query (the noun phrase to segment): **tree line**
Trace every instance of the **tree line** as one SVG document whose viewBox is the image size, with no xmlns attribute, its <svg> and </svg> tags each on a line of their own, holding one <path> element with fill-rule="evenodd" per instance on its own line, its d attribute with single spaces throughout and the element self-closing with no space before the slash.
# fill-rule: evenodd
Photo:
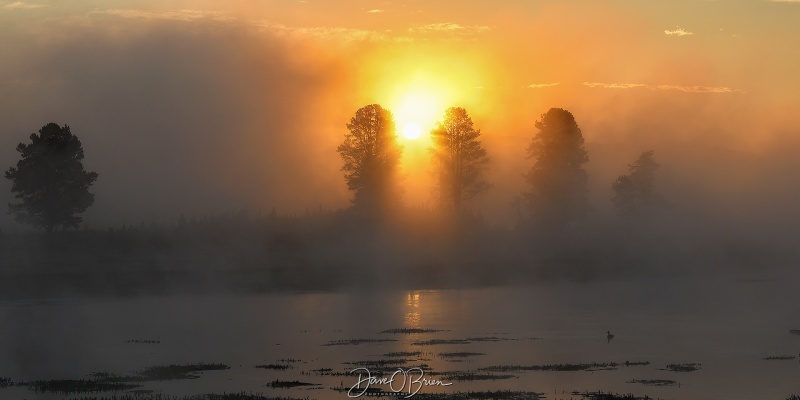
<svg viewBox="0 0 800 400">
<path fill-rule="evenodd" d="M 15 220 L 49 232 L 57 228 L 78 228 L 82 221 L 81 215 L 94 203 L 94 194 L 89 190 L 99 176 L 96 172 L 86 171 L 82 163 L 84 152 L 81 142 L 68 126 L 49 123 L 30 136 L 30 142 L 17 145 L 20 160 L 5 172 L 5 177 L 11 181 L 15 202 L 8 204 L 9 213 L 14 215 Z M 535 122 L 536 131 L 526 149 L 526 157 L 534 162 L 524 177 L 526 188 L 516 202 L 523 221 L 532 225 L 561 230 L 585 219 L 588 211 L 587 186 L 588 175 L 583 166 L 589 160 L 582 133 L 572 113 L 561 108 L 551 108 Z M 376 103 L 358 109 L 348 124 L 344 139 L 337 149 L 343 161 L 342 171 L 348 188 L 353 194 L 351 210 L 370 215 L 378 215 L 399 208 L 402 191 L 397 178 L 403 148 L 398 142 L 395 122 L 391 112 Z M 441 210 L 459 214 L 467 202 L 491 189 L 486 174 L 490 164 L 490 157 L 480 141 L 481 134 L 464 108 L 452 106 L 430 132 L 432 143 L 430 151 L 434 167 L 435 197 Z M 620 176 L 611 184 L 614 194 L 612 202 L 619 215 L 627 219 L 636 219 L 648 210 L 665 204 L 654 188 L 654 175 L 659 166 L 653 158 L 654 150 L 644 152 L 629 168 L 628 173 Z"/>
<path fill-rule="evenodd" d="M 526 157 L 534 162 L 524 177 L 526 188 L 516 203 L 522 209 L 521 216 L 524 221 L 538 226 L 559 229 L 573 225 L 585 219 L 588 211 L 588 175 L 583 166 L 589 160 L 581 130 L 571 112 L 560 108 L 551 108 L 535 122 L 536 131 L 526 149 Z M 343 160 L 342 170 L 349 189 L 353 192 L 352 209 L 368 213 L 397 207 L 401 190 L 396 178 L 402 147 L 398 144 L 395 124 L 391 112 L 376 103 L 358 109 L 347 125 L 348 132 L 338 150 Z M 481 134 L 464 108 L 452 107 L 446 110 L 443 117 L 430 132 L 433 144 L 430 150 L 434 166 L 435 197 L 442 210 L 459 212 L 467 201 L 487 191 L 493 186 L 485 178 L 491 160 L 480 140 Z M 620 176 L 611 184 L 614 194 L 612 202 L 619 215 L 628 219 L 636 218 L 651 208 L 663 205 L 663 201 L 656 193 L 654 185 L 655 171 L 660 167 L 653 158 L 654 150 L 644 151 L 630 167 L 628 173 Z"/>
</svg>

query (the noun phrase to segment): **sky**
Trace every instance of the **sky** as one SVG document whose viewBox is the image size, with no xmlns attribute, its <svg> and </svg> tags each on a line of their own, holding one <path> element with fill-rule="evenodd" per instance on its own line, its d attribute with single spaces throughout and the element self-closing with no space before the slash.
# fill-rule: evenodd
<svg viewBox="0 0 800 400">
<path fill-rule="evenodd" d="M 346 133 L 346 124 L 358 108 L 375 102 L 393 111 L 400 132 L 411 124 L 423 131 L 419 139 L 402 139 L 405 203 L 429 208 L 432 200 L 427 133 L 448 106 L 466 107 L 492 160 L 488 178 L 495 187 L 470 205 L 496 222 L 512 220 L 511 202 L 525 188 L 522 176 L 531 165 L 524 151 L 535 131 L 534 122 L 552 106 L 572 111 L 586 139 L 591 202 L 600 214 L 610 207 L 610 184 L 643 151 L 653 149 L 661 167 L 660 186 L 666 197 L 682 207 L 754 216 L 793 210 L 800 193 L 794 173 L 800 166 L 791 150 L 800 142 L 800 1 L 733 0 L 541 1 L 503 0 L 488 2 L 440 1 L 295 0 L 167 1 L 4 1 L 0 3 L 0 166 L 6 170 L 19 160 L 14 148 L 47 123 L 68 124 L 84 144 L 86 168 L 99 172 L 95 205 L 84 215 L 88 226 L 97 228 L 242 210 L 299 213 L 320 207 L 331 210 L 347 207 L 349 199 L 336 149 Z M 0 181 L 0 200 L 12 201 L 9 181 Z M 0 228 L 21 229 L 3 213 Z"/>
</svg>

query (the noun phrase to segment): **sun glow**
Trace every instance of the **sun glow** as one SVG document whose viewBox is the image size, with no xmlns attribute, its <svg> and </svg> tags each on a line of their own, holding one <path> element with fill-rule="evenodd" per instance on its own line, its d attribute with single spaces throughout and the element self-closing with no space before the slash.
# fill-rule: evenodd
<svg viewBox="0 0 800 400">
<path fill-rule="evenodd" d="M 415 123 L 411 122 L 406 124 L 403 128 L 403 135 L 406 139 L 413 140 L 420 138 L 422 132 L 420 126 Z"/>
<path fill-rule="evenodd" d="M 445 106 L 440 98 L 433 91 L 419 90 L 410 91 L 401 95 L 392 108 L 397 125 L 402 127 L 402 136 L 409 140 L 415 140 L 427 136 L 428 132 L 432 129 L 444 110 Z"/>
</svg>

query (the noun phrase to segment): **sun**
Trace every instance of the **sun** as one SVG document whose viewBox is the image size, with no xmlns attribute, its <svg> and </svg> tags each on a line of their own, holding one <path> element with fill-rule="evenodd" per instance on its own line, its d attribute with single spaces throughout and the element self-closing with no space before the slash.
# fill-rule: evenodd
<svg viewBox="0 0 800 400">
<path fill-rule="evenodd" d="M 405 124 L 402 131 L 403 137 L 409 140 L 415 140 L 420 138 L 422 132 L 420 127 L 416 123 L 410 122 Z"/>
<path fill-rule="evenodd" d="M 431 130 L 444 111 L 444 105 L 440 97 L 435 91 L 422 89 L 408 90 L 395 99 L 390 107 L 393 111 L 397 125 L 402 129 L 400 133 L 405 140 L 414 141 L 427 137 L 427 132 Z"/>
</svg>

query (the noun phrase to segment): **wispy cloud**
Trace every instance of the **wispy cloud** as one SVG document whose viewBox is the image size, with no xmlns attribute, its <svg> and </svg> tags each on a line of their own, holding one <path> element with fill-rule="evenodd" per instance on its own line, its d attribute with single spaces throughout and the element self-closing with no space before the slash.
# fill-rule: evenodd
<svg viewBox="0 0 800 400">
<path fill-rule="evenodd" d="M 589 82 L 583 82 L 582 85 L 593 88 L 620 89 L 640 88 L 652 90 L 667 90 L 678 91 L 688 93 L 744 93 L 743 90 L 726 87 L 694 86 L 666 85 L 652 85 L 637 83 L 611 83 Z"/>
<path fill-rule="evenodd" d="M 19 1 L 15 1 L 15 2 L 10 3 L 3 6 L 3 8 L 8 9 L 32 9 L 44 7 L 44 5 L 27 3 Z"/>
<path fill-rule="evenodd" d="M 697 86 L 686 86 L 664 85 L 660 85 L 655 88 L 663 90 L 675 90 L 690 93 L 744 93 L 744 91 L 739 89 L 735 89 L 727 87 L 719 87 Z"/>
<path fill-rule="evenodd" d="M 598 88 L 596 87 L 602 88 L 617 89 L 640 88 L 654 88 L 645 84 L 625 83 L 613 83 L 583 82 L 583 85 L 593 88 Z"/>
<path fill-rule="evenodd" d="M 279 24 L 262 23 L 261 26 L 279 36 L 298 38 L 309 37 L 328 40 L 338 40 L 346 42 L 371 41 L 391 41 L 395 42 L 411 40 L 409 38 L 401 36 L 393 36 L 390 31 L 376 31 L 342 27 L 330 27 L 326 26 L 310 27 L 295 27 Z"/>
<path fill-rule="evenodd" d="M 372 10 L 368 10 L 367 13 L 373 14 L 377 13 L 381 13 L 385 12 L 385 10 L 379 9 L 370 9 Z"/>
<path fill-rule="evenodd" d="M 190 21 L 204 19 L 209 19 L 223 21 L 227 21 L 233 18 L 221 12 L 186 9 L 176 11 L 156 12 L 150 12 L 132 9 L 108 9 L 106 10 L 96 10 L 91 12 L 94 14 L 102 14 L 115 16 L 125 18 L 131 18 L 151 20 L 165 20 Z"/>
<path fill-rule="evenodd" d="M 437 32 L 456 34 L 473 34 L 480 33 L 492 30 L 493 28 L 489 26 L 480 26 L 476 25 L 470 26 L 460 25 L 455 23 L 445 22 L 443 23 L 436 23 L 416 26 L 409 28 L 409 32 L 414 33 L 439 33 Z"/>
<path fill-rule="evenodd" d="M 675 28 L 677 29 L 671 30 L 664 30 L 665 35 L 676 36 L 683 36 L 694 35 L 694 33 L 683 29 L 679 27 Z"/>
<path fill-rule="evenodd" d="M 526 86 L 523 87 L 527 88 L 534 89 L 552 87 L 560 84 L 556 82 L 557 83 L 538 83 L 530 84 Z"/>
</svg>

